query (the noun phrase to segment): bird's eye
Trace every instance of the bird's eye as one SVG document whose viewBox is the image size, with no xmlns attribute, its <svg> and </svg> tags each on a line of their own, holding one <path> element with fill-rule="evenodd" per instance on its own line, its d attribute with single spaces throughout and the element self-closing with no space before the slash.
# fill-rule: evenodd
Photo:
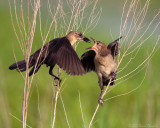
<svg viewBox="0 0 160 128">
<path fill-rule="evenodd" d="M 79 35 L 80 36 L 82 36 L 81 32 Z"/>
</svg>

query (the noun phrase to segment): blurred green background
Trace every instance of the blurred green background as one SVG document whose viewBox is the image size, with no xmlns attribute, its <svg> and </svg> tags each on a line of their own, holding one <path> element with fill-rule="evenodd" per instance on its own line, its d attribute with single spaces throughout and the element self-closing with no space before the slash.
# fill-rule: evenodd
<svg viewBox="0 0 160 128">
<path fill-rule="evenodd" d="M 99 128 L 107 128 L 105 127 L 113 128 L 120 127 L 118 128 L 133 127 L 160 127 L 160 70 L 159 66 L 160 60 L 159 49 L 154 55 L 151 60 L 148 67 L 138 74 L 131 78 L 125 81 L 117 81 L 121 83 L 116 86 L 109 88 L 109 92 L 104 99 L 106 99 L 117 95 L 126 93 L 136 88 L 136 90 L 131 93 L 108 100 L 99 109 L 93 122 L 92 127 Z M 0 5 L 0 82 L 0 128 L 17 128 L 22 127 L 21 118 L 21 114 L 24 80 L 18 72 L 9 70 L 8 68 L 14 61 L 13 49 L 18 60 L 22 60 L 24 58 L 21 51 L 14 33 L 11 20 L 8 1 L 1 0 Z M 85 125 L 87 127 L 97 105 L 97 101 L 100 91 L 98 84 L 98 79 L 95 73 L 92 72 L 82 76 L 68 76 L 64 86 L 64 90 L 61 94 L 66 110 L 70 126 L 73 128 L 78 128 L 85 127 L 82 118 L 79 101 L 79 92 L 82 106 Z M 53 111 L 53 95 L 55 92 L 55 88 L 53 85 L 51 76 L 48 73 L 49 68 L 43 65 L 36 75 L 32 87 L 28 111 L 28 117 L 27 124 L 34 128 L 46 128 L 51 126 Z M 98 24 L 94 30 L 85 36 L 92 37 L 98 40 L 102 40 L 107 43 L 112 41 L 110 32 L 112 32 L 113 37 L 116 39 L 119 35 L 120 17 L 121 19 L 122 8 L 125 1 L 121 0 L 100 0 L 97 6 L 102 7 L 103 11 Z M 153 44 L 156 40 L 156 33 L 141 49 L 136 59 L 133 61 L 128 70 L 133 69 L 134 65 L 146 57 L 147 51 L 151 51 Z M 63 128 L 68 127 L 66 122 L 62 104 L 60 99 L 58 100 L 55 127 L 58 128 Z M 151 0 L 148 13 L 148 17 L 152 17 L 154 13 L 158 10 L 160 3 L 158 0 Z M 77 49 L 77 52 L 79 56 L 86 50 L 83 50 L 92 44 L 80 43 Z M 36 39 L 34 39 L 34 44 L 33 49 L 38 49 L 42 45 L 40 35 L 37 34 Z M 117 79 L 124 75 L 127 71 L 118 75 Z M 145 71 L 147 72 L 146 76 L 142 84 L 141 83 L 144 77 Z M 125 62 L 124 62 L 121 67 L 125 66 Z"/>
</svg>

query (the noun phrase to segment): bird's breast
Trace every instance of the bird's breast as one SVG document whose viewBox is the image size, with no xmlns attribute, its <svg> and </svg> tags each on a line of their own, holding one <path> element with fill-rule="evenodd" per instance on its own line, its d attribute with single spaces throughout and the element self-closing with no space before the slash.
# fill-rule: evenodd
<svg viewBox="0 0 160 128">
<path fill-rule="evenodd" d="M 110 79 L 110 75 L 111 73 L 116 71 L 117 69 L 116 64 L 112 57 L 113 56 L 100 57 L 96 56 L 98 57 L 95 56 L 94 62 L 95 66 L 95 72 L 96 70 L 97 74 L 101 74 L 104 78 L 109 79 Z"/>
</svg>

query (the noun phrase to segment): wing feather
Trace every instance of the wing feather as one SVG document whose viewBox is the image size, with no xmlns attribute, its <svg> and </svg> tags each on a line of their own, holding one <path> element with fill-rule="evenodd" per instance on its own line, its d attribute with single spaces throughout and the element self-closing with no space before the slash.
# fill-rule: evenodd
<svg viewBox="0 0 160 128">
<path fill-rule="evenodd" d="M 118 41 L 123 37 L 121 35 L 121 37 L 114 41 L 110 43 L 110 44 L 106 47 L 111 50 L 111 54 L 113 57 L 114 60 L 115 58 L 119 53 L 119 45 Z"/>
<path fill-rule="evenodd" d="M 69 74 L 74 75 L 81 75 L 85 73 L 85 71 L 81 62 L 78 56 L 75 51 L 71 45 L 69 41 L 66 37 L 62 37 L 64 38 L 59 39 L 57 43 L 53 47 L 49 49 L 49 53 L 50 52 L 47 58 L 46 64 L 49 65 L 51 65 L 54 61 L 54 64 L 57 64 L 58 65 Z M 53 56 L 55 57 L 52 57 Z"/>
<path fill-rule="evenodd" d="M 95 71 L 94 58 L 96 54 L 93 50 L 92 50 L 85 52 L 81 57 L 81 61 L 86 72 Z"/>
</svg>

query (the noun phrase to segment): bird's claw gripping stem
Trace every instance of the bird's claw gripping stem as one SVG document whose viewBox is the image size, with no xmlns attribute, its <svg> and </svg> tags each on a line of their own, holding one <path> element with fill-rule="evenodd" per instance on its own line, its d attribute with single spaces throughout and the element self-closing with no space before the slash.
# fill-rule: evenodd
<svg viewBox="0 0 160 128">
<path fill-rule="evenodd" d="M 59 86 L 60 84 L 62 80 L 63 79 L 61 79 L 58 77 L 54 77 L 54 80 L 58 80 L 59 82 Z M 57 86 L 56 84 L 55 86 Z"/>
<path fill-rule="evenodd" d="M 98 99 L 99 104 L 103 105 L 103 100 L 100 96 Z"/>
</svg>

